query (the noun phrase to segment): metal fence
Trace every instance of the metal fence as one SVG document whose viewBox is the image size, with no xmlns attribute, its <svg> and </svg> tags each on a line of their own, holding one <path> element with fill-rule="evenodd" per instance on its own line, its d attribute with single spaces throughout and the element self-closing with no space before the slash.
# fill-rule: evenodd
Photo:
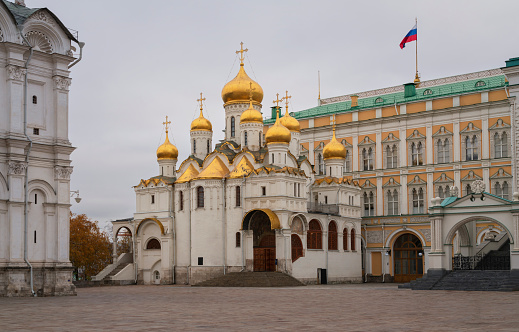
<svg viewBox="0 0 519 332">
<path fill-rule="evenodd" d="M 459 255 L 453 257 L 453 270 L 510 270 L 510 256 L 496 256 L 490 255 L 484 256 L 480 255 L 474 256 L 463 256 Z"/>
<path fill-rule="evenodd" d="M 325 204 L 308 202 L 308 212 L 321 213 L 329 214 L 334 215 L 339 215 L 339 206 L 335 204 Z"/>
</svg>

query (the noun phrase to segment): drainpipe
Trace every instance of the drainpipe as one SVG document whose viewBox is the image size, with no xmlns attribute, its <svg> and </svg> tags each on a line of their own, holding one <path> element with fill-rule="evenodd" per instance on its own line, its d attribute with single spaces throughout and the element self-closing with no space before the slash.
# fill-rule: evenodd
<svg viewBox="0 0 519 332">
<path fill-rule="evenodd" d="M 367 282 L 367 243 L 368 245 L 367 240 L 368 238 L 367 233 L 367 229 L 366 225 L 363 225 L 365 234 L 365 242 L 364 240 L 365 245 L 364 266 L 364 277 L 366 284 Z"/>
<path fill-rule="evenodd" d="M 224 276 L 226 273 L 226 242 L 227 238 L 226 233 L 226 193 L 225 187 L 226 185 L 225 178 L 222 178 L 222 231 L 223 243 L 222 247 L 223 253 L 222 259 L 223 257 L 223 270 Z M 240 193 L 241 195 L 241 190 Z"/>
<path fill-rule="evenodd" d="M 188 182 L 189 202 L 188 208 L 189 214 L 188 212 L 189 228 L 189 263 L 187 269 L 187 283 L 189 286 L 189 277 L 191 265 L 192 245 L 191 240 L 192 234 L 192 223 L 191 219 L 192 199 L 192 195 L 191 184 L 192 183 Z"/>
<path fill-rule="evenodd" d="M 80 54 L 78 59 L 74 62 L 68 66 L 68 69 L 72 68 L 74 66 L 82 60 L 83 48 L 85 45 L 85 43 L 83 42 L 78 42 L 78 44 L 80 48 Z"/>
<path fill-rule="evenodd" d="M 169 209 L 169 217 L 172 221 L 173 243 L 175 247 L 173 247 L 174 252 L 173 256 L 172 277 L 172 283 L 175 284 L 175 279 L 176 259 L 176 227 L 175 208 L 174 189 L 173 185 L 169 187 L 171 206 L 170 204 Z"/>
<path fill-rule="evenodd" d="M 30 270 L 30 282 L 31 292 L 33 296 L 37 296 L 34 290 L 33 269 L 31 264 L 28 259 L 28 170 L 29 156 L 32 149 L 33 143 L 27 132 L 27 102 L 28 94 L 27 90 L 28 80 L 28 66 L 31 60 L 33 53 L 33 48 L 32 46 L 25 37 L 22 32 L 22 27 L 18 25 L 18 28 L 20 35 L 24 41 L 29 47 L 30 52 L 27 60 L 24 67 L 25 68 L 24 87 L 24 134 L 29 142 L 29 146 L 26 153 L 25 158 L 26 167 L 25 170 L 25 178 L 24 201 L 24 261 L 28 266 Z"/>
<path fill-rule="evenodd" d="M 384 243 L 385 236 L 384 232 L 385 234 L 384 224 L 382 224 L 382 246 L 383 244 L 382 249 L 383 251 L 381 257 L 382 255 L 382 282 L 385 283 L 385 259 L 384 261 L 385 255 L 385 241 Z"/>
<path fill-rule="evenodd" d="M 242 215 L 241 218 L 243 222 L 244 214 L 244 202 L 245 204 L 244 195 L 244 186 L 246 179 L 244 176 L 241 185 L 240 194 Z M 243 272 L 245 269 L 245 248 L 244 233 L 242 229 L 241 235 L 242 263 L 242 268 L 240 272 Z M 243 224 L 242 227 L 243 229 Z"/>
</svg>

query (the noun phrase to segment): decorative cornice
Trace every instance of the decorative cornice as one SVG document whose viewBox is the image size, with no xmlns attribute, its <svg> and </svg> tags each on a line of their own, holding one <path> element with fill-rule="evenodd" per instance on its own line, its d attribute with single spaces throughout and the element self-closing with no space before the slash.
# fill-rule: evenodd
<svg viewBox="0 0 519 332">
<path fill-rule="evenodd" d="M 10 161 L 8 165 L 8 174 L 11 175 L 20 175 L 25 174 L 26 169 L 27 167 L 27 163 L 25 162 L 14 161 Z"/>
<path fill-rule="evenodd" d="M 460 75 L 420 82 L 419 89 L 423 88 L 432 87 L 445 84 L 453 83 L 475 79 L 503 75 L 503 71 L 498 68 L 494 69 Z M 404 85 L 391 87 L 363 92 L 350 95 L 346 95 L 322 99 L 320 101 L 321 105 L 331 104 L 341 102 L 350 101 L 352 95 L 357 95 L 359 99 L 371 97 L 404 91 Z"/>
<path fill-rule="evenodd" d="M 71 78 L 69 78 L 61 76 L 55 75 L 57 76 L 53 76 L 53 79 L 55 84 L 55 88 L 59 90 L 61 90 L 68 91 L 71 84 Z"/>
<path fill-rule="evenodd" d="M 49 24 L 53 26 L 55 25 L 55 21 L 50 17 L 45 12 L 40 10 L 41 11 L 38 11 L 32 15 L 31 15 L 29 19 L 37 20 L 38 21 L 42 21 Z"/>
<path fill-rule="evenodd" d="M 73 171 L 73 167 L 69 167 L 55 166 L 55 179 L 68 180 L 70 179 L 70 175 L 71 175 Z"/>
<path fill-rule="evenodd" d="M 27 70 L 25 68 L 13 65 L 7 65 L 6 68 L 9 80 L 21 81 L 19 82 L 23 81 Z"/>
</svg>

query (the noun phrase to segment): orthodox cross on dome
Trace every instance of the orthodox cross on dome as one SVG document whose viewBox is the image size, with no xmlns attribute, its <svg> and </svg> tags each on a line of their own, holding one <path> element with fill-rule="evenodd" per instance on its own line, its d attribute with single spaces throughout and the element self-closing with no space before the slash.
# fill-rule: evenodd
<svg viewBox="0 0 519 332">
<path fill-rule="evenodd" d="M 331 123 L 333 132 L 333 136 L 335 137 L 336 123 L 336 115 L 334 114 L 333 113 Z"/>
<path fill-rule="evenodd" d="M 288 112 L 288 109 L 289 99 L 293 97 L 292 96 L 288 96 L 288 90 L 286 90 L 286 96 L 281 99 L 284 99 L 285 100 L 286 106 L 286 112 L 285 114 L 289 113 Z"/>
<path fill-rule="evenodd" d="M 240 65 L 243 65 L 244 57 L 244 52 L 248 52 L 248 49 L 243 49 L 243 44 L 245 43 L 241 42 L 240 45 L 241 45 L 241 49 L 238 51 L 236 51 L 236 54 L 241 53 L 240 56 L 240 63 L 241 61 Z"/>
<path fill-rule="evenodd" d="M 207 100 L 205 99 L 207 98 L 203 98 L 203 95 L 201 91 L 200 95 L 200 99 L 197 99 L 197 102 L 200 102 L 200 111 L 202 111 L 203 107 L 203 101 Z"/>
<path fill-rule="evenodd" d="M 168 121 L 168 116 L 166 116 L 166 121 L 162 123 L 164 124 L 162 125 L 165 125 L 165 129 L 167 135 L 168 132 L 168 125 L 171 124 L 171 121 Z"/>
<path fill-rule="evenodd" d="M 250 101 L 252 101 L 253 93 L 253 91 L 257 90 L 254 88 L 252 88 L 252 82 L 249 82 L 250 87 L 249 89 L 249 93 Z"/>
</svg>

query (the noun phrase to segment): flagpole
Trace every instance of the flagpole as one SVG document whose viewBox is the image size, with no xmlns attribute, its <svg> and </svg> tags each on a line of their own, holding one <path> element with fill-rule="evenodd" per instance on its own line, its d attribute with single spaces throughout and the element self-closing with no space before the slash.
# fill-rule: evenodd
<svg viewBox="0 0 519 332">
<path fill-rule="evenodd" d="M 417 50 L 418 38 L 416 38 L 415 49 L 415 58 L 416 68 L 415 83 L 419 83 L 420 82 L 418 74 L 418 65 L 417 54 L 418 54 Z M 417 28 L 417 17 L 415 17 L 415 22 Z"/>
</svg>

